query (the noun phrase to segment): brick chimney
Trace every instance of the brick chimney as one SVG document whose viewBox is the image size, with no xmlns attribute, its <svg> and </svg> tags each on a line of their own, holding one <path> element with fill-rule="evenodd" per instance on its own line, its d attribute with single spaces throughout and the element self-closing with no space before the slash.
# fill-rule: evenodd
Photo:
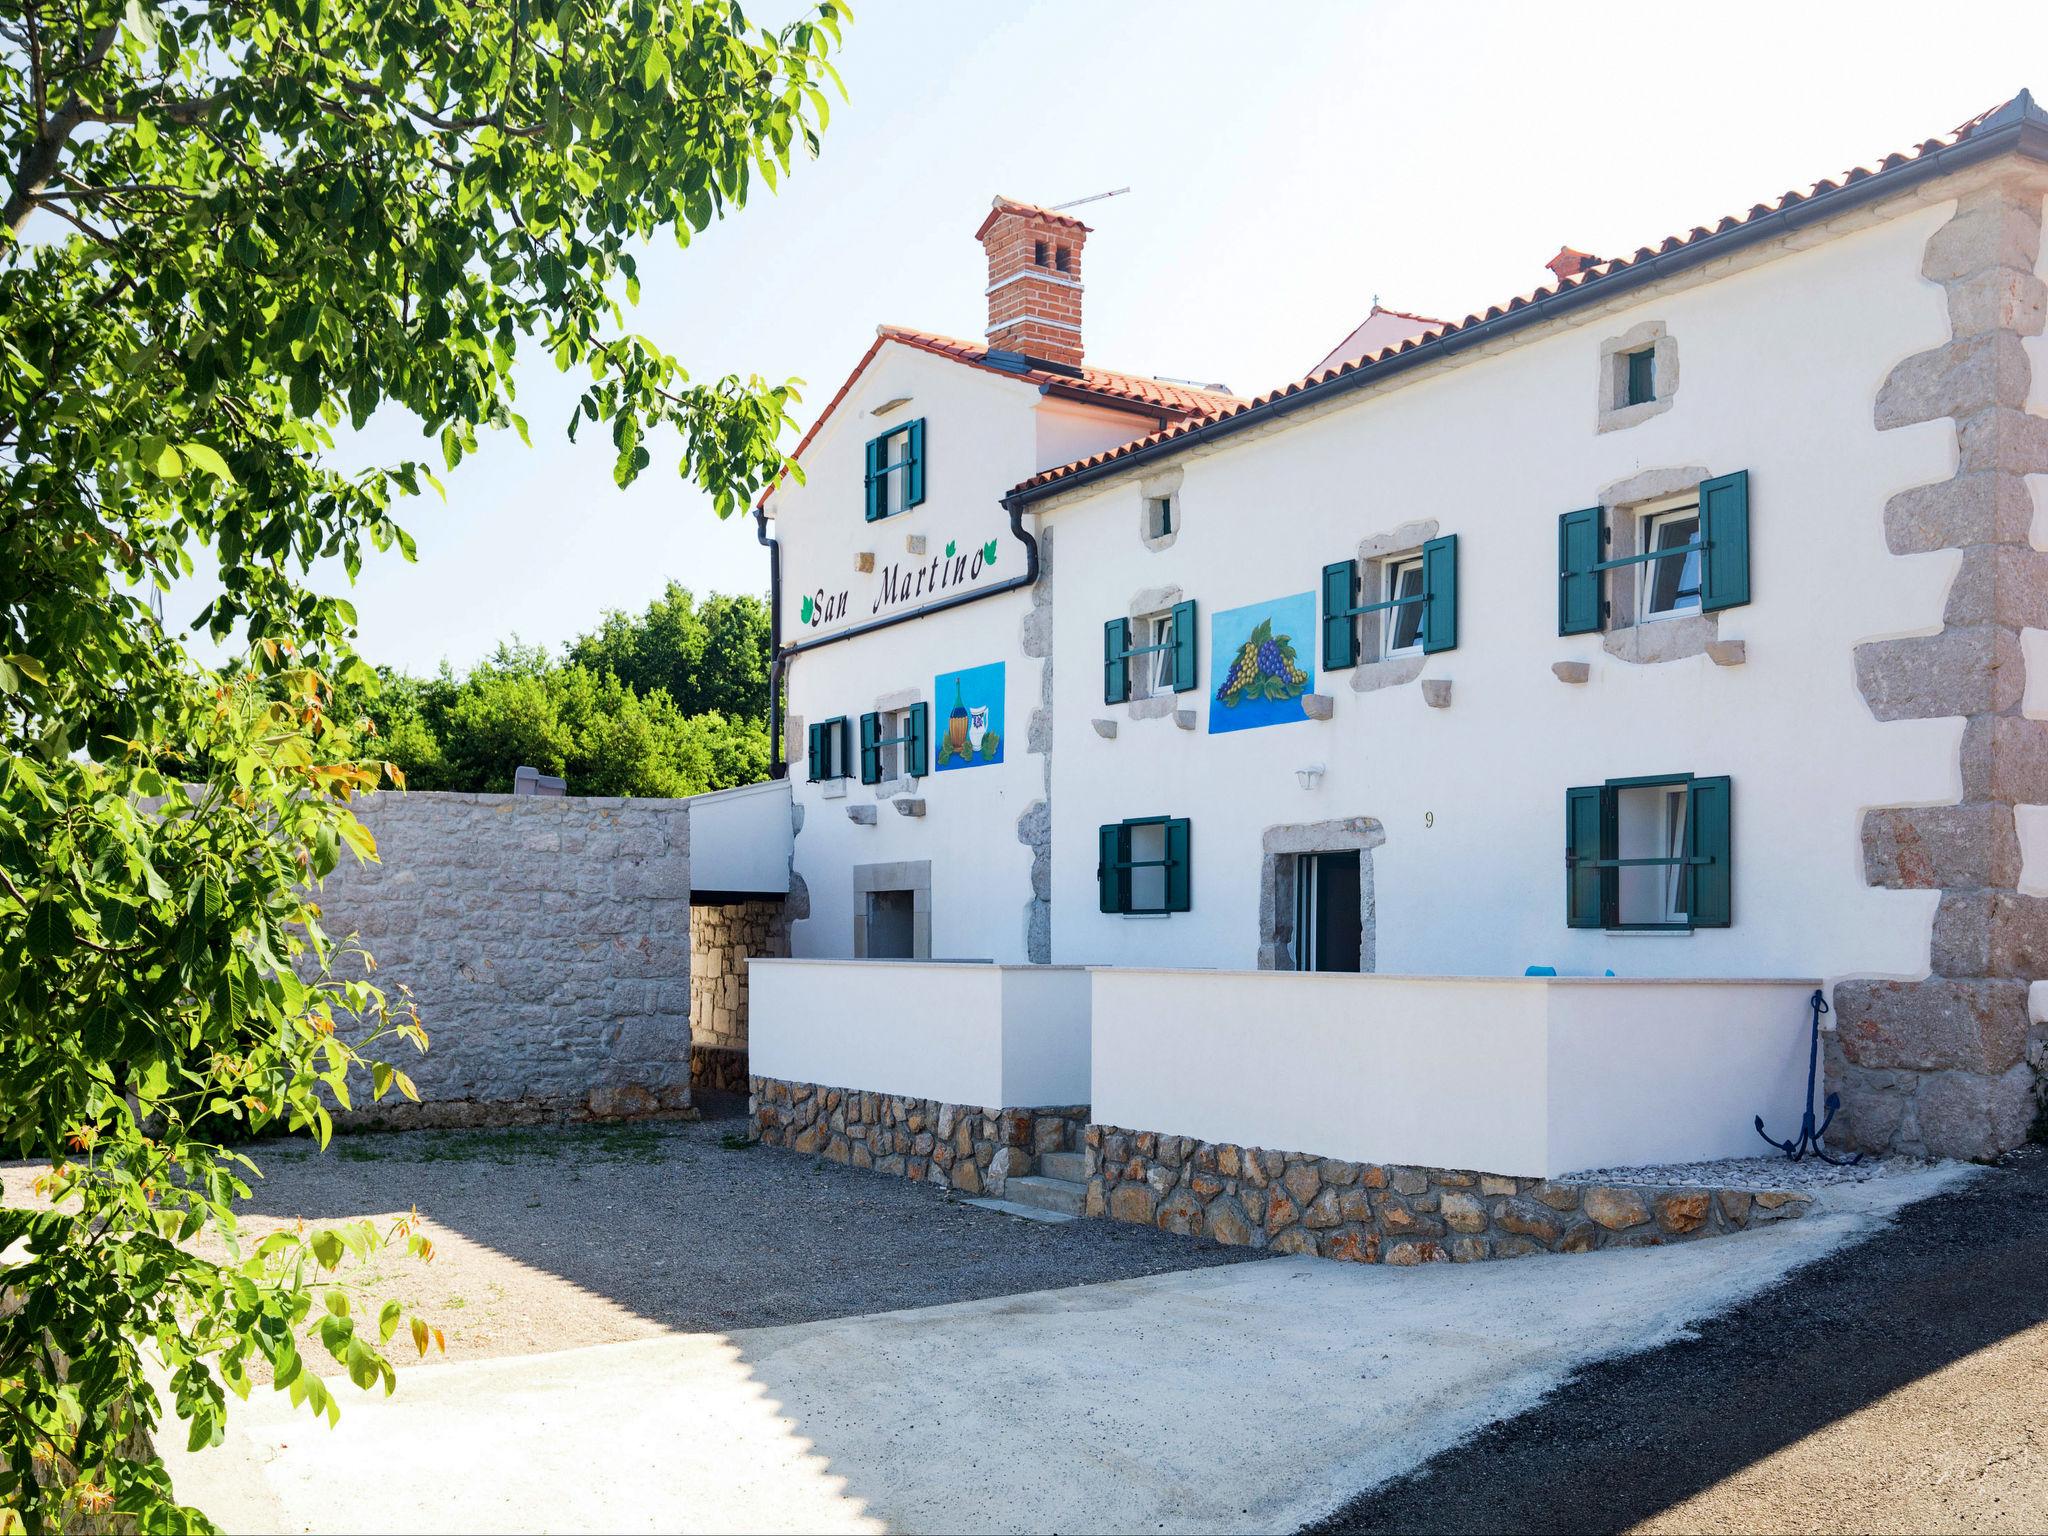
<svg viewBox="0 0 2048 1536">
<path fill-rule="evenodd" d="M 988 325 L 985 337 L 990 347 L 1079 368 L 1083 361 L 1081 256 L 1090 227 L 1068 215 L 998 196 L 975 236 L 985 247 L 988 263 Z"/>
</svg>

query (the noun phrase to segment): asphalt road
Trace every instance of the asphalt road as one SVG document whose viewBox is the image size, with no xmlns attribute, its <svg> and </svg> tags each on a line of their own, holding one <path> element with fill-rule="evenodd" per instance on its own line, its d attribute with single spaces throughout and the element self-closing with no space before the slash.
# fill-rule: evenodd
<svg viewBox="0 0 2048 1536">
<path fill-rule="evenodd" d="M 2048 1148 L 2031 1148 L 1955 1190 L 1906 1208 L 1891 1227 L 1833 1253 L 1696 1327 L 1689 1338 L 1582 1367 L 1535 1408 L 1500 1422 L 1348 1505 L 1315 1533 L 1704 1531 L 2048 1531 Z"/>
</svg>

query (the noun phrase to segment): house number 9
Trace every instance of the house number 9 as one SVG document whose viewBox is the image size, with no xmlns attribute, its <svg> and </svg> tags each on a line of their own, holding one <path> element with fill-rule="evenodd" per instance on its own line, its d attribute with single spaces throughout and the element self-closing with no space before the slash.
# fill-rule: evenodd
<svg viewBox="0 0 2048 1536">
<path fill-rule="evenodd" d="M 1425 811 L 1424 822 L 1426 828 L 1431 828 L 1434 824 L 1434 815 L 1433 811 Z"/>
</svg>

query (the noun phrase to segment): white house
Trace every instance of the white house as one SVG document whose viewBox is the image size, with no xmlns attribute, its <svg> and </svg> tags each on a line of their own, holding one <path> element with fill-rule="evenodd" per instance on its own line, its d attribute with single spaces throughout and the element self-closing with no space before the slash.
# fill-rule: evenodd
<svg viewBox="0 0 2048 1536">
<path fill-rule="evenodd" d="M 1831 999 L 1826 1079 L 1845 1099 L 1837 1142 L 1977 1157 L 2026 1137 L 2046 1036 L 2029 995 L 2048 968 L 2048 273 L 2041 253 L 2048 119 L 2024 93 L 1944 137 L 1625 255 L 1560 251 L 1545 287 L 1448 323 L 1376 309 L 1309 377 L 1254 399 L 1084 363 L 1079 221 L 1001 198 L 983 225 L 991 316 L 986 346 L 886 326 L 798 451 L 807 476 L 763 498 L 774 541 L 797 878 L 809 899 L 778 977 L 755 990 L 756 1077 L 786 1106 L 794 1083 L 950 1101 L 926 1087 L 804 1078 L 805 1040 L 877 1027 L 829 1007 L 856 958 L 1088 967 L 1088 1164 L 1100 1206 L 1119 1193 L 1099 1148 L 1120 1130 L 1335 1157 L 1555 1175 L 1578 1163 L 1760 1150 L 1742 1103 L 1797 1131 L 1810 992 Z M 893 983 L 916 1015 L 920 970 Z"/>
</svg>

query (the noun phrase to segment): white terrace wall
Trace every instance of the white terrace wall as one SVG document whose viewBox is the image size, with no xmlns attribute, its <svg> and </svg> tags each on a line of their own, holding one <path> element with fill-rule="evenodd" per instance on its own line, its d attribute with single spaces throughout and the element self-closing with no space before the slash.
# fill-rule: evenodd
<svg viewBox="0 0 2048 1536">
<path fill-rule="evenodd" d="M 1082 1105 L 1089 1092 L 1089 975 L 1075 968 L 905 962 L 755 959 L 751 964 L 750 1072 L 756 1078 L 987 1109 Z"/>
<path fill-rule="evenodd" d="M 1364 1162 L 1548 1178 L 1588 1169 L 1754 1155 L 1767 1150 L 1752 1126 L 1757 1114 L 1780 1136 L 1797 1135 L 1806 1081 L 1811 981 L 1630 981 L 1595 979 L 1355 976 L 1284 972 L 1225 972 L 1092 969 L 1092 1116 L 1098 1124 L 1222 1144 Z"/>
<path fill-rule="evenodd" d="M 410 986 L 432 1045 L 426 1056 L 403 1061 L 425 1101 L 415 1109 L 394 1096 L 357 1114 L 398 1124 L 479 1124 L 550 1118 L 606 1118 L 671 1111 L 690 1105 L 690 880 L 688 802 L 410 792 L 377 794 L 362 802 L 358 814 L 377 840 L 381 862 L 359 866 L 347 858 L 318 895 L 325 927 L 336 938 L 355 932 L 378 963 L 377 980 L 388 989 Z"/>
</svg>

